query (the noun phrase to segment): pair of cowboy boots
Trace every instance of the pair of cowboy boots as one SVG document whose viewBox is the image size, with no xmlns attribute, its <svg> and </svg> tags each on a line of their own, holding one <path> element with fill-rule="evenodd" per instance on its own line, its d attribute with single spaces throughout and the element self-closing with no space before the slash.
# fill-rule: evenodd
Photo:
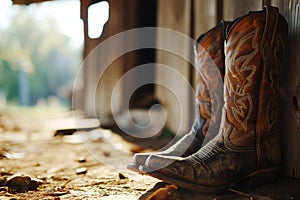
<svg viewBox="0 0 300 200">
<path fill-rule="evenodd" d="M 149 154 L 136 154 L 134 158 L 134 164 L 128 167 L 137 169 L 149 175 L 185 188 L 194 189 L 205 192 L 213 192 L 222 191 L 240 184 L 257 185 L 266 183 L 275 179 L 280 172 L 281 157 L 279 135 L 279 80 L 284 53 L 285 39 L 287 32 L 287 24 L 283 16 L 278 13 L 278 8 L 266 6 L 262 11 L 252 12 L 235 20 L 228 25 L 224 25 L 225 29 L 223 35 L 222 26 L 217 34 L 210 31 L 200 38 L 199 43 L 203 48 L 198 48 L 198 54 L 199 68 L 211 68 L 211 62 L 207 63 L 206 55 L 202 56 L 204 49 L 211 56 L 221 75 L 225 66 L 223 104 L 222 109 L 215 112 L 223 114 L 213 116 L 209 114 L 204 117 L 202 110 L 207 109 L 204 113 L 212 113 L 213 107 L 208 102 L 201 104 L 203 99 L 210 99 L 211 95 L 198 92 L 198 99 L 200 108 L 199 123 L 194 123 L 194 129 L 168 150 L 161 152 Z M 214 136 L 208 143 L 201 147 L 204 135 Z M 220 121 L 216 133 L 205 127 L 210 126 L 209 121 L 214 127 Z M 224 34 L 224 44 L 216 43 L 217 38 L 221 38 Z M 200 71 L 199 77 L 205 77 L 206 70 Z M 210 78 L 203 79 L 207 87 Z M 199 80 L 200 88 L 204 87 L 203 82 Z M 224 50 L 224 52 L 217 53 L 216 49 Z M 217 91 L 223 90 L 217 87 L 212 89 Z M 192 147 L 186 147 L 188 143 Z"/>
<path fill-rule="evenodd" d="M 197 84 L 196 93 L 195 119 L 190 132 L 184 135 L 180 140 L 164 151 L 151 153 L 138 153 L 134 155 L 133 164 L 126 167 L 130 169 L 142 173 L 138 168 L 140 165 L 144 165 L 147 159 L 151 155 L 179 156 L 186 157 L 196 152 L 211 139 L 215 137 L 220 125 L 221 117 L 220 111 L 224 103 L 223 98 L 223 82 L 225 70 L 224 53 L 224 37 L 223 32 L 224 26 L 228 25 L 228 23 L 223 23 L 210 30 L 205 34 L 199 37 L 195 46 L 195 53 L 198 54 L 196 60 L 197 69 L 196 70 L 196 80 Z"/>
</svg>

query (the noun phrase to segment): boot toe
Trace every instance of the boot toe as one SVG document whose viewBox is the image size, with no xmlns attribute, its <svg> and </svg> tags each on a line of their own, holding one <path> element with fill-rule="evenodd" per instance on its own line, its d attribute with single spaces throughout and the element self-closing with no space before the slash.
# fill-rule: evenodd
<svg viewBox="0 0 300 200">
<path fill-rule="evenodd" d="M 156 155 L 152 155 L 150 156 L 149 156 L 145 164 L 146 168 L 149 170 L 155 171 L 154 175 L 155 174 L 160 176 L 161 175 L 165 177 L 172 177 L 181 180 L 188 180 L 186 181 L 194 180 L 195 175 L 193 167 L 182 158 L 180 157 L 172 157 Z"/>
<path fill-rule="evenodd" d="M 151 154 L 149 153 L 136 153 L 135 155 L 134 153 L 133 160 L 133 164 L 138 166 L 139 165 L 144 165 L 147 159 Z"/>
<path fill-rule="evenodd" d="M 145 167 L 146 166 L 150 169 L 155 170 L 153 171 L 159 170 L 165 168 L 166 168 L 172 163 L 175 161 L 172 157 L 160 155 L 150 155 L 147 159 L 145 163 Z M 178 158 L 180 157 L 176 157 L 174 158 Z"/>
</svg>

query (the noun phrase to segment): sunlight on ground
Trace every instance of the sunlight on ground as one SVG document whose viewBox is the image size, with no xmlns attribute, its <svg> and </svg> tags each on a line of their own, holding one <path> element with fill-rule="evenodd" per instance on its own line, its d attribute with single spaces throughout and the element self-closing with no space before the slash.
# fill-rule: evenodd
<svg viewBox="0 0 300 200">
<path fill-rule="evenodd" d="M 17 115 L 20 117 L 26 117 L 35 118 L 46 119 L 58 117 L 62 117 L 65 115 L 69 115 L 70 111 L 68 107 L 60 105 L 44 106 L 28 106 L 8 105 L 0 111 L 0 115 Z"/>
</svg>

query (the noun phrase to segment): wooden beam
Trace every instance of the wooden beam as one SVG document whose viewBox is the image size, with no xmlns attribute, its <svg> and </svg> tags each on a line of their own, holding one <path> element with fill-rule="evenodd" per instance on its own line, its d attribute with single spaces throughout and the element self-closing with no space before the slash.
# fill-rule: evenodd
<svg viewBox="0 0 300 200">
<path fill-rule="evenodd" d="M 40 3 L 48 1 L 53 1 L 51 0 L 12 0 L 13 4 L 22 5 L 28 5 L 34 3 Z"/>
</svg>

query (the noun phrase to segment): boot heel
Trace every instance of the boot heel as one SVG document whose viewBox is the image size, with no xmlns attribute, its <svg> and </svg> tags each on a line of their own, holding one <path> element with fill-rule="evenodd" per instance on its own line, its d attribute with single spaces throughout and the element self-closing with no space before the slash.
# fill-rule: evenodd
<svg viewBox="0 0 300 200">
<path fill-rule="evenodd" d="M 261 170 L 256 171 L 249 175 L 246 181 L 244 182 L 249 186 L 256 186 L 268 183 L 275 181 L 280 173 L 282 168 L 280 167 L 275 167 L 277 168 L 272 168 Z"/>
</svg>

